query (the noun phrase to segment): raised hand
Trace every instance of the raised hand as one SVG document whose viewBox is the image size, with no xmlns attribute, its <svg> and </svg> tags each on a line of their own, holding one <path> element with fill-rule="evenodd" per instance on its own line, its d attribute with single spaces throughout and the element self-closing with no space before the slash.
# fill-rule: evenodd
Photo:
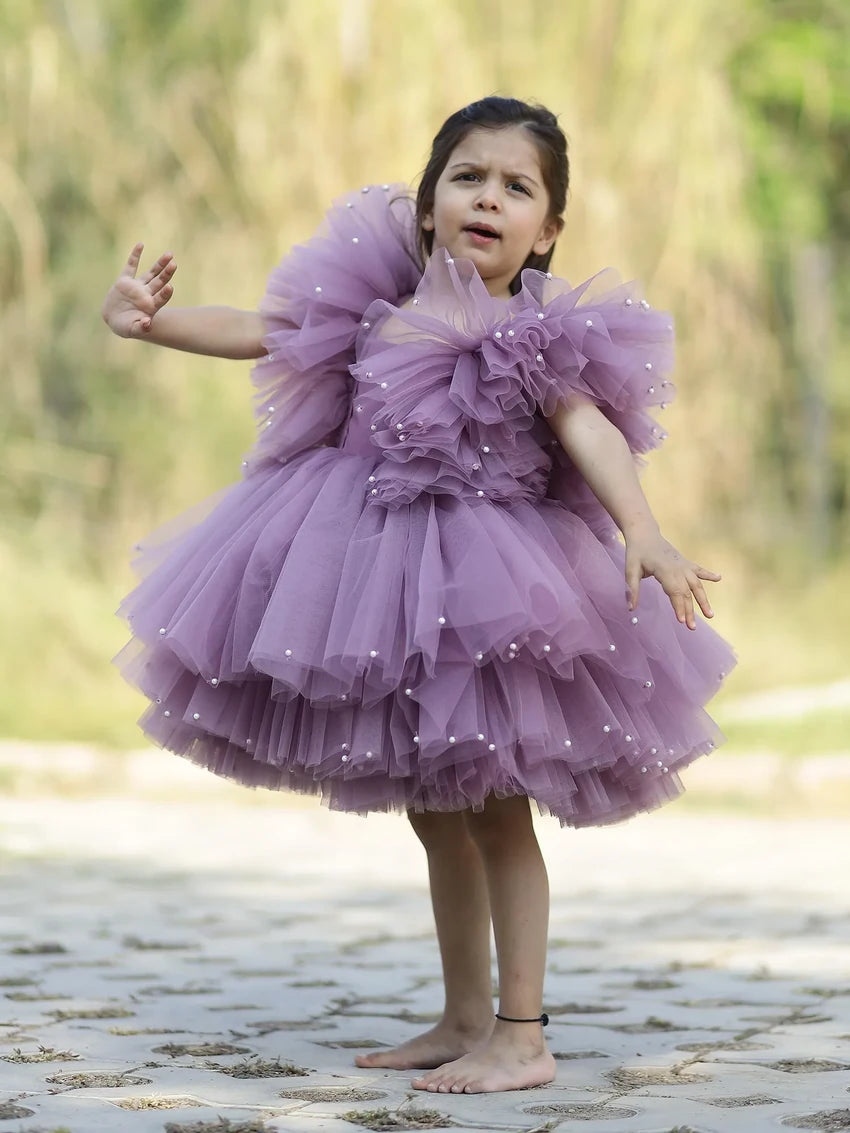
<svg viewBox="0 0 850 1133">
<path fill-rule="evenodd" d="M 147 272 L 136 279 L 136 274 L 144 244 L 138 243 L 133 248 L 119 276 L 106 295 L 101 311 L 103 319 L 114 333 L 124 338 L 140 338 L 150 331 L 155 315 L 173 295 L 173 288 L 170 281 L 177 266 L 170 252 L 163 253 Z"/>
<path fill-rule="evenodd" d="M 656 578 L 670 599 L 678 620 L 693 630 L 696 626 L 693 601 L 695 597 L 703 614 L 708 618 L 713 617 L 713 612 L 700 580 L 720 581 L 721 575 L 706 569 L 683 557 L 666 539 L 655 533 L 642 533 L 626 538 L 626 561 L 625 565 L 626 581 L 630 597 L 629 609 L 634 609 L 638 604 L 639 584 L 642 578 L 652 576 Z"/>
</svg>

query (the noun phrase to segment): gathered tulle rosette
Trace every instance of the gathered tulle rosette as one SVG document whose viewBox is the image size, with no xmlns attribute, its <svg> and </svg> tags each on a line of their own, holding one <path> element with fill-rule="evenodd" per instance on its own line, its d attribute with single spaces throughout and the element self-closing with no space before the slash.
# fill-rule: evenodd
<svg viewBox="0 0 850 1133">
<path fill-rule="evenodd" d="M 470 260 L 455 260 L 442 248 L 431 256 L 409 308 L 401 309 L 386 300 L 376 301 L 365 314 L 370 330 L 362 339 L 358 362 L 350 368 L 361 387 L 353 408 L 370 419 L 371 441 L 383 457 L 370 482 L 369 494 L 375 501 L 391 508 L 408 504 L 422 492 L 479 498 L 499 503 L 536 500 L 545 493 L 551 458 L 531 434 L 534 424 L 534 400 L 513 368 L 492 369 L 481 345 L 513 304 L 491 297 Z"/>
<path fill-rule="evenodd" d="M 137 565 L 143 580 L 121 605 L 135 636 L 116 661 L 152 702 L 140 723 L 151 740 L 243 785 L 318 794 L 331 807 L 349 811 L 480 808 L 488 796 L 526 795 L 566 825 L 614 823 L 680 794 L 678 771 L 724 739 L 703 708 L 736 662 L 731 648 L 702 621 L 693 632 L 680 625 L 656 580 L 644 579 L 636 613 L 625 606 L 624 551 L 606 511 L 582 494 L 572 467 L 544 420 L 560 403 L 587 397 L 619 425 L 635 454 L 653 446 L 651 409 L 670 362 L 669 318 L 642 305 L 634 283 L 595 293 L 600 277 L 574 289 L 541 273 L 524 272 L 522 290 L 507 301 L 492 298 L 471 263 L 436 251 L 421 277 L 406 260 L 412 212 L 382 229 L 397 193 L 375 187 L 342 200 L 329 215 L 329 229 L 272 274 L 265 306 L 274 320 L 275 360 L 254 371 L 272 423 L 261 430 L 251 474 L 146 539 Z M 338 430 L 350 411 L 349 430 L 341 440 Z"/>
<path fill-rule="evenodd" d="M 294 247 L 271 272 L 259 308 L 268 331 L 261 340 L 268 353 L 253 367 L 254 405 L 259 428 L 256 443 L 242 464 L 248 475 L 269 460 L 284 461 L 309 448 L 334 442 L 349 410 L 352 384 L 349 367 L 364 310 L 378 297 L 398 299 L 412 293 L 420 277 L 411 240 L 414 206 L 405 185 L 370 185 L 336 199 L 310 241 Z"/>
</svg>

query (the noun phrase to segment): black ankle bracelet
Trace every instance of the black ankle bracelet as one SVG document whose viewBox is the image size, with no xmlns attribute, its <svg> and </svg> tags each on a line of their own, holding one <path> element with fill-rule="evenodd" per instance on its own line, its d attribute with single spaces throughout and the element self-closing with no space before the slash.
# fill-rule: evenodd
<svg viewBox="0 0 850 1133">
<path fill-rule="evenodd" d="M 507 1017 L 499 1013 L 496 1013 L 495 1018 L 505 1021 L 524 1023 L 538 1022 L 544 1027 L 548 1025 L 549 1021 L 548 1015 L 544 1012 L 538 1017 L 527 1019 L 522 1019 Z"/>
</svg>

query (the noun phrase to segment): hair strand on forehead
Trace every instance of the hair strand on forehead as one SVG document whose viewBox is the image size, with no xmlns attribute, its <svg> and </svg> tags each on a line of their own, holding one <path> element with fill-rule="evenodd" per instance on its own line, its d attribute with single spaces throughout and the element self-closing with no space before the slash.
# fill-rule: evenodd
<svg viewBox="0 0 850 1133">
<path fill-rule="evenodd" d="M 500 96 L 488 96 L 457 111 L 446 120 L 433 140 L 430 157 L 422 175 L 416 198 L 417 250 L 423 265 L 432 254 L 434 233 L 422 228 L 423 219 L 434 207 L 436 186 L 453 152 L 469 133 L 477 129 L 495 130 L 518 126 L 525 129 L 538 150 L 541 169 L 550 204 L 550 218 L 560 218 L 565 210 L 569 187 L 569 164 L 566 138 L 553 113 L 542 106 Z M 530 254 L 510 284 L 510 290 L 513 295 L 519 290 L 521 272 L 528 268 L 544 271 L 548 270 L 554 250 L 555 244 L 543 255 Z"/>
</svg>

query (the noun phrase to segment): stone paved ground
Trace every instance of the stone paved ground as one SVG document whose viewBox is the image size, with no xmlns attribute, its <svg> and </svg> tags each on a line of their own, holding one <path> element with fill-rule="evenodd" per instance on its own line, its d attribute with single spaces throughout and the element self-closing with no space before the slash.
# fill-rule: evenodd
<svg viewBox="0 0 850 1133">
<path fill-rule="evenodd" d="M 850 1130 L 850 836 L 840 817 L 787 819 L 687 813 L 679 803 L 614 828 L 563 831 L 552 818 L 538 822 L 552 887 L 551 947 L 546 989 L 549 1043 L 558 1060 L 557 1081 L 545 1089 L 486 1095 L 434 1095 L 410 1090 L 410 1073 L 359 1070 L 351 1061 L 355 1050 L 402 1041 L 431 1022 L 442 1003 L 422 854 L 405 821 L 395 816 L 347 817 L 280 795 L 269 805 L 247 805 L 245 791 L 209 789 L 213 778 L 159 752 L 151 764 L 161 786 L 174 774 L 174 790 L 98 797 L 7 796 L 0 804 L 0 1132 L 64 1133 L 319 1133 L 443 1128 L 498 1131 L 591 1130 L 595 1133 L 757 1133 L 784 1128 Z"/>
</svg>

